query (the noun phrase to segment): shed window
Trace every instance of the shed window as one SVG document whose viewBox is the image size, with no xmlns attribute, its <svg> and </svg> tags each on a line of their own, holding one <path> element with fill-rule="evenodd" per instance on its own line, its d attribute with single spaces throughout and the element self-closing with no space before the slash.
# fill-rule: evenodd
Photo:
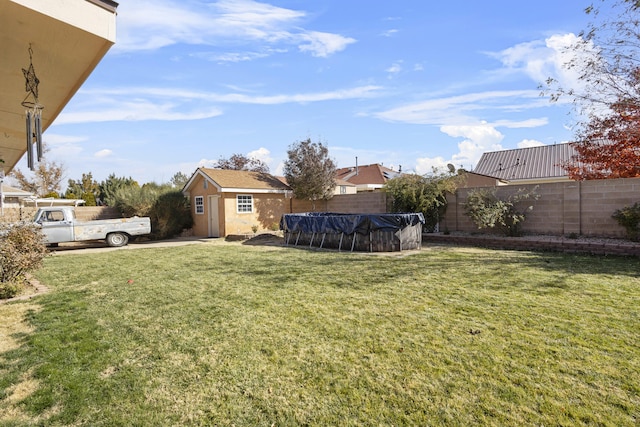
<svg viewBox="0 0 640 427">
<path fill-rule="evenodd" d="M 195 213 L 198 214 L 204 214 L 204 197 L 202 196 L 196 196 L 194 199 Z"/>
<path fill-rule="evenodd" d="M 253 199 L 252 195 L 237 195 L 237 213 L 252 213 L 253 211 Z"/>
<path fill-rule="evenodd" d="M 346 186 L 340 186 L 340 194 L 345 194 L 347 193 Z"/>
</svg>

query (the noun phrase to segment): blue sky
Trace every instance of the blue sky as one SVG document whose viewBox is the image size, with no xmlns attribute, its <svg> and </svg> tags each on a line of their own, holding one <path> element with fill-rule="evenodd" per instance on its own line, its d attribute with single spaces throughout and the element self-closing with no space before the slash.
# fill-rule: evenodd
<svg viewBox="0 0 640 427">
<path fill-rule="evenodd" d="M 267 162 L 273 174 L 280 174 L 289 145 L 307 138 L 327 144 L 331 156 L 340 167 L 371 163 L 423 174 L 449 163 L 471 170 L 483 152 L 570 141 L 573 119 L 568 104 L 553 104 L 540 95 L 539 84 L 550 76 L 572 85 L 577 76 L 561 67 L 568 60 L 562 50 L 586 24 L 588 18 L 583 12 L 587 1 L 552 1 L 520 2 L 493 0 L 487 2 L 403 0 L 276 0 L 263 2 L 248 0 L 119 0 L 116 44 L 44 135 L 49 159 L 64 163 L 68 178 L 77 179 L 89 171 L 99 182 L 112 173 L 141 182 L 167 182 L 179 170 L 189 176 L 200 166 L 211 166 L 217 159 L 236 153 L 257 157 Z"/>
</svg>

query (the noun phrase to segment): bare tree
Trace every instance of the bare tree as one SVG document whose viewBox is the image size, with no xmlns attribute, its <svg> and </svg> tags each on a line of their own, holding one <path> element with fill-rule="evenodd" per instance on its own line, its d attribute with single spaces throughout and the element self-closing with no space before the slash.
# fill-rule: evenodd
<svg viewBox="0 0 640 427">
<path fill-rule="evenodd" d="M 49 161 L 44 156 L 43 159 L 39 162 L 35 171 L 24 173 L 19 169 L 15 169 L 8 175 L 17 182 L 19 187 L 24 190 L 35 194 L 40 197 L 49 197 L 53 196 L 58 197 L 61 190 L 61 183 L 65 173 L 64 165 L 53 161 Z M 44 146 L 44 153 L 49 151 Z"/>
</svg>

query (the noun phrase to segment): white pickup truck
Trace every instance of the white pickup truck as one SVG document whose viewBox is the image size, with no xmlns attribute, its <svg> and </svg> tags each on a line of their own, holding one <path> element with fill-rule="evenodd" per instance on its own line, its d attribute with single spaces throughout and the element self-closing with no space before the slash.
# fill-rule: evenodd
<svg viewBox="0 0 640 427">
<path fill-rule="evenodd" d="M 98 240 L 105 240 L 109 246 L 117 247 L 126 245 L 131 237 L 149 234 L 151 232 L 150 217 L 139 217 L 84 221 L 77 221 L 73 207 L 63 206 L 61 207 L 47 207 L 39 208 L 35 215 L 34 221 L 41 226 L 41 230 L 45 237 L 45 242 L 49 245 L 54 245 L 65 242 L 74 242 Z"/>
</svg>

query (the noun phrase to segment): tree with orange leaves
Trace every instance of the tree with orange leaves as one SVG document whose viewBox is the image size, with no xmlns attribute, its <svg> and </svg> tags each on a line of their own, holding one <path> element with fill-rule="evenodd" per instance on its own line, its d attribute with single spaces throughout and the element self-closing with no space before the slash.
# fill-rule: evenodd
<svg viewBox="0 0 640 427">
<path fill-rule="evenodd" d="M 573 59 L 566 64 L 566 68 L 579 71 L 580 87 L 571 88 L 561 87 L 554 78 L 547 79 L 547 88 L 552 100 L 557 100 L 561 97 L 570 97 L 584 119 L 579 125 L 574 146 L 576 155 L 563 165 L 573 180 L 640 177 L 640 0 L 620 0 L 612 4 L 607 0 L 601 0 L 586 8 L 586 12 L 596 17 L 586 30 L 580 33 L 579 41 L 568 49 L 573 55 Z M 617 17 L 598 23 L 597 19 L 602 15 L 611 16 L 611 11 L 619 11 Z"/>
<path fill-rule="evenodd" d="M 571 179 L 579 180 L 640 177 L 640 105 L 635 102 L 621 100 L 610 105 L 611 112 L 603 116 L 592 116 L 590 120 L 579 133 L 577 140 L 574 144 L 575 154 L 572 159 L 563 165 L 568 172 Z"/>
</svg>

